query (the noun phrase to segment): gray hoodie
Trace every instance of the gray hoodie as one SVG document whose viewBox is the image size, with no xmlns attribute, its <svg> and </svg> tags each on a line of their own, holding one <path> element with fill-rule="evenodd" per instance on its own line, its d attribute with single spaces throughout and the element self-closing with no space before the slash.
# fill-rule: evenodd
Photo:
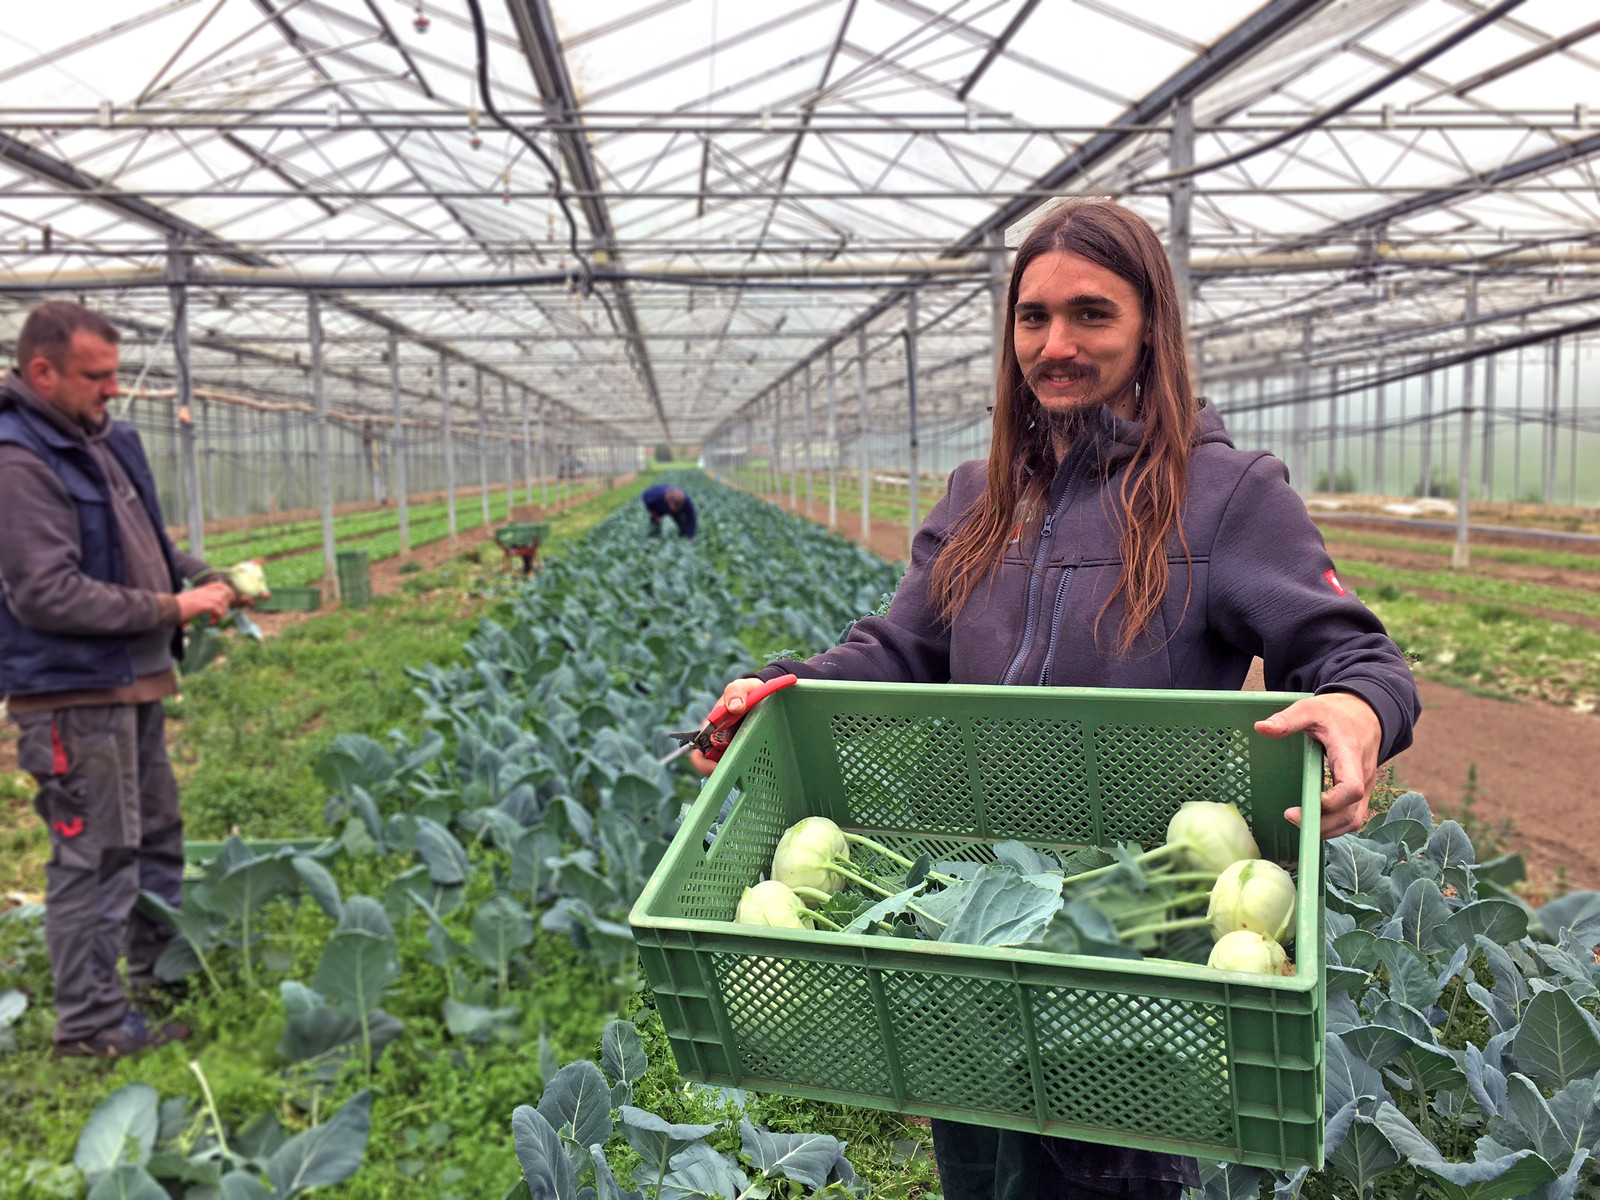
<svg viewBox="0 0 1600 1200">
<path fill-rule="evenodd" d="M 1061 461 L 1050 487 L 1043 520 L 1029 523 L 993 575 L 978 586 L 952 625 L 945 625 L 928 603 L 928 575 L 940 551 L 985 489 L 986 462 L 964 462 L 914 538 L 912 559 L 887 616 L 859 621 L 844 643 L 801 664 L 783 663 L 760 672 L 769 678 L 791 669 L 801 677 L 883 681 L 1238 690 L 1255 655 L 1264 659 L 1268 689 L 1359 694 L 1375 711 L 1383 729 L 1383 760 L 1408 747 L 1420 707 L 1411 670 L 1377 618 L 1339 581 L 1322 540 L 1280 461 L 1266 453 L 1235 450 L 1215 409 L 1202 402 L 1198 443 L 1193 453 L 1182 521 L 1189 557 L 1175 535 L 1169 547 L 1170 582 L 1154 624 L 1127 655 L 1116 651 L 1121 602 L 1099 615 L 1121 572 L 1117 518 L 1120 475 L 1134 458 L 1143 427 L 1104 413 L 1097 429 Z"/>
</svg>

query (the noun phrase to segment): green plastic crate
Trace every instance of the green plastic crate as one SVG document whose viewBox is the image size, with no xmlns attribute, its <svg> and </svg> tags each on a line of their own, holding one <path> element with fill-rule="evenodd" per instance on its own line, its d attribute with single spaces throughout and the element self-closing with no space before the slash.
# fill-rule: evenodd
<svg viewBox="0 0 1600 1200">
<path fill-rule="evenodd" d="M 343 606 L 349 608 L 363 608 L 370 604 L 372 596 L 368 556 L 365 550 L 355 549 L 338 551 L 336 555 L 336 568 L 340 600 Z"/>
<path fill-rule="evenodd" d="M 1323 1156 L 1325 1000 L 1320 825 L 1321 749 L 1303 735 L 1277 741 L 1254 734 L 1253 723 L 1300 697 L 1288 694 L 894 685 L 804 681 L 767 699 L 743 726 L 630 915 L 642 960 L 682 1074 L 702 1082 L 1264 1166 L 1321 1165 Z M 733 925 L 739 894 L 766 870 L 782 830 L 805 815 L 823 815 L 905 853 L 992 862 L 992 843 L 1013 839 L 1052 849 L 1121 842 L 1161 843 L 1172 811 L 1186 799 L 1232 800 L 1247 817 L 1265 856 L 1297 864 L 1300 906 L 1293 977 L 1247 976 L 1195 966 Z M 730 794 L 736 802 L 708 851 L 705 838 Z M 1298 804 L 1307 815 L 1304 830 L 1286 823 L 1281 812 Z"/>
<path fill-rule="evenodd" d="M 256 608 L 262 612 L 306 612 L 317 611 L 321 605 L 321 591 L 319 587 L 274 587 L 268 596 L 257 602 Z"/>
</svg>

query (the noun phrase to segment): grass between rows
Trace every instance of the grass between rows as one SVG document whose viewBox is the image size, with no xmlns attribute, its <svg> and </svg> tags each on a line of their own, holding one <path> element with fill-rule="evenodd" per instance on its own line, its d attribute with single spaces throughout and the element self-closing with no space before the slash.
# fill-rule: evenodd
<svg viewBox="0 0 1600 1200">
<path fill-rule="evenodd" d="M 1585 571 L 1600 574 L 1600 555 L 1548 549 L 1489 546 L 1474 543 L 1471 547 L 1471 559 L 1566 570 Z M 1330 523 L 1318 526 L 1327 541 L 1379 549 L 1394 549 L 1448 559 L 1452 552 L 1452 543 L 1448 541 L 1419 539 L 1347 531 L 1341 524 Z"/>
</svg>

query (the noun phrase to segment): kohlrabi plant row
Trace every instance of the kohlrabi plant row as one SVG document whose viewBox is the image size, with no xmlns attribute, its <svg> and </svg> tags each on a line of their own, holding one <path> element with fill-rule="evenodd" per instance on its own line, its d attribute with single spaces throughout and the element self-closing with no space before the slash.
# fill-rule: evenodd
<svg viewBox="0 0 1600 1200">
<path fill-rule="evenodd" d="M 648 539 L 643 518 L 630 507 L 606 520 L 534 579 L 508 585 L 505 606 L 467 642 L 465 666 L 411 670 L 429 729 L 415 745 L 396 734 L 388 746 L 363 737 L 339 737 L 318 765 L 332 830 L 323 847 L 260 853 L 231 838 L 175 910 L 147 894 L 141 902 L 180 931 L 157 968 L 164 980 L 193 977 L 201 988 L 259 990 L 275 969 L 259 941 L 271 906 L 307 896 L 334 922 L 308 978 L 276 978 L 285 1024 L 277 1049 L 291 1087 L 313 1104 L 337 1079 L 367 1072 L 406 1026 L 383 1008 L 401 973 L 401 940 L 420 931 L 429 949 L 406 970 L 441 973 L 445 998 L 435 1018 L 462 1043 L 513 1042 L 524 1035 L 519 993 L 531 979 L 536 924 L 570 938 L 619 1008 L 637 985 L 637 954 L 625 915 L 667 847 L 699 782 L 684 764 L 675 776 L 657 761 L 676 744 L 663 731 L 690 727 L 712 706 L 725 680 L 762 662 L 751 647 L 817 650 L 835 642 L 852 619 L 879 606 L 896 581 L 894 569 L 837 537 L 702 478 L 689 481 L 702 516 L 699 540 Z M 611 1111 L 629 1078 L 613 1074 L 602 1137 L 586 1090 L 581 1112 L 546 1122 L 569 1167 L 548 1164 L 556 1187 L 533 1195 L 570 1196 L 569 1181 L 598 1196 L 690 1196 L 697 1179 L 783 1196 L 843 1186 L 853 1178 L 831 1138 L 791 1147 L 752 1127 L 733 1156 L 677 1131 L 662 1134 L 649 1180 L 627 1158 L 639 1192 L 622 1191 L 591 1147 L 612 1137 Z M 128 1192 L 134 1166 L 181 1194 L 191 1172 L 190 1197 L 250 1197 L 244 1177 L 286 1196 L 270 1149 L 231 1137 L 215 1114 L 200 1113 L 181 1168 L 163 1150 L 170 1137 L 136 1138 L 105 1186 Z M 359 877 L 387 880 L 371 895 L 342 895 L 340 859 L 366 860 Z M 517 1149 L 529 1171 L 527 1138 L 545 1133 L 529 1114 L 552 1108 L 542 1103 L 517 1115 Z M 636 1111 L 613 1131 L 639 1154 L 640 1129 L 660 1121 Z M 340 1145 L 362 1156 L 353 1114 Z M 118 1113 L 156 1102 L 142 1093 L 118 1102 Z M 559 1078 L 540 1038 L 547 1088 Z M 600 1074 L 585 1063 L 584 1088 Z M 407 990 L 434 990 L 407 976 Z M 332 1182 L 328 1165 L 311 1182 Z"/>
<path fill-rule="evenodd" d="M 1135 845 L 1077 850 L 1066 859 L 1012 840 L 995 846 L 995 864 L 908 858 L 861 834 L 845 832 L 826 817 L 807 817 L 782 833 L 766 878 L 745 890 L 734 917 L 737 923 L 791 928 L 820 928 L 846 934 L 918 937 L 936 942 L 1018 947 L 1119 957 L 1197 958 L 1218 969 L 1289 975 L 1294 970 L 1282 947 L 1293 939 L 1297 905 L 1295 880 L 1282 866 L 1262 858 L 1249 826 L 1233 804 L 1190 800 L 1172 816 L 1165 845 L 1146 851 Z M 853 844 L 872 865 L 850 859 Z M 1172 916 L 1205 905 L 1205 915 Z M 1204 929 L 1210 937 L 1183 936 Z"/>
</svg>

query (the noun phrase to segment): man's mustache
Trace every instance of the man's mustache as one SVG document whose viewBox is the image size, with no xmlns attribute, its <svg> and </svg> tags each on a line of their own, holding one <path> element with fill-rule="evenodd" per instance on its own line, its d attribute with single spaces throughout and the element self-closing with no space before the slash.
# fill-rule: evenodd
<svg viewBox="0 0 1600 1200">
<path fill-rule="evenodd" d="M 1026 382 L 1030 389 L 1036 389 L 1038 384 L 1048 375 L 1063 375 L 1072 380 L 1082 379 L 1097 380 L 1100 374 L 1098 368 L 1091 364 L 1068 360 L 1069 361 L 1040 361 L 1027 373 Z"/>
</svg>

